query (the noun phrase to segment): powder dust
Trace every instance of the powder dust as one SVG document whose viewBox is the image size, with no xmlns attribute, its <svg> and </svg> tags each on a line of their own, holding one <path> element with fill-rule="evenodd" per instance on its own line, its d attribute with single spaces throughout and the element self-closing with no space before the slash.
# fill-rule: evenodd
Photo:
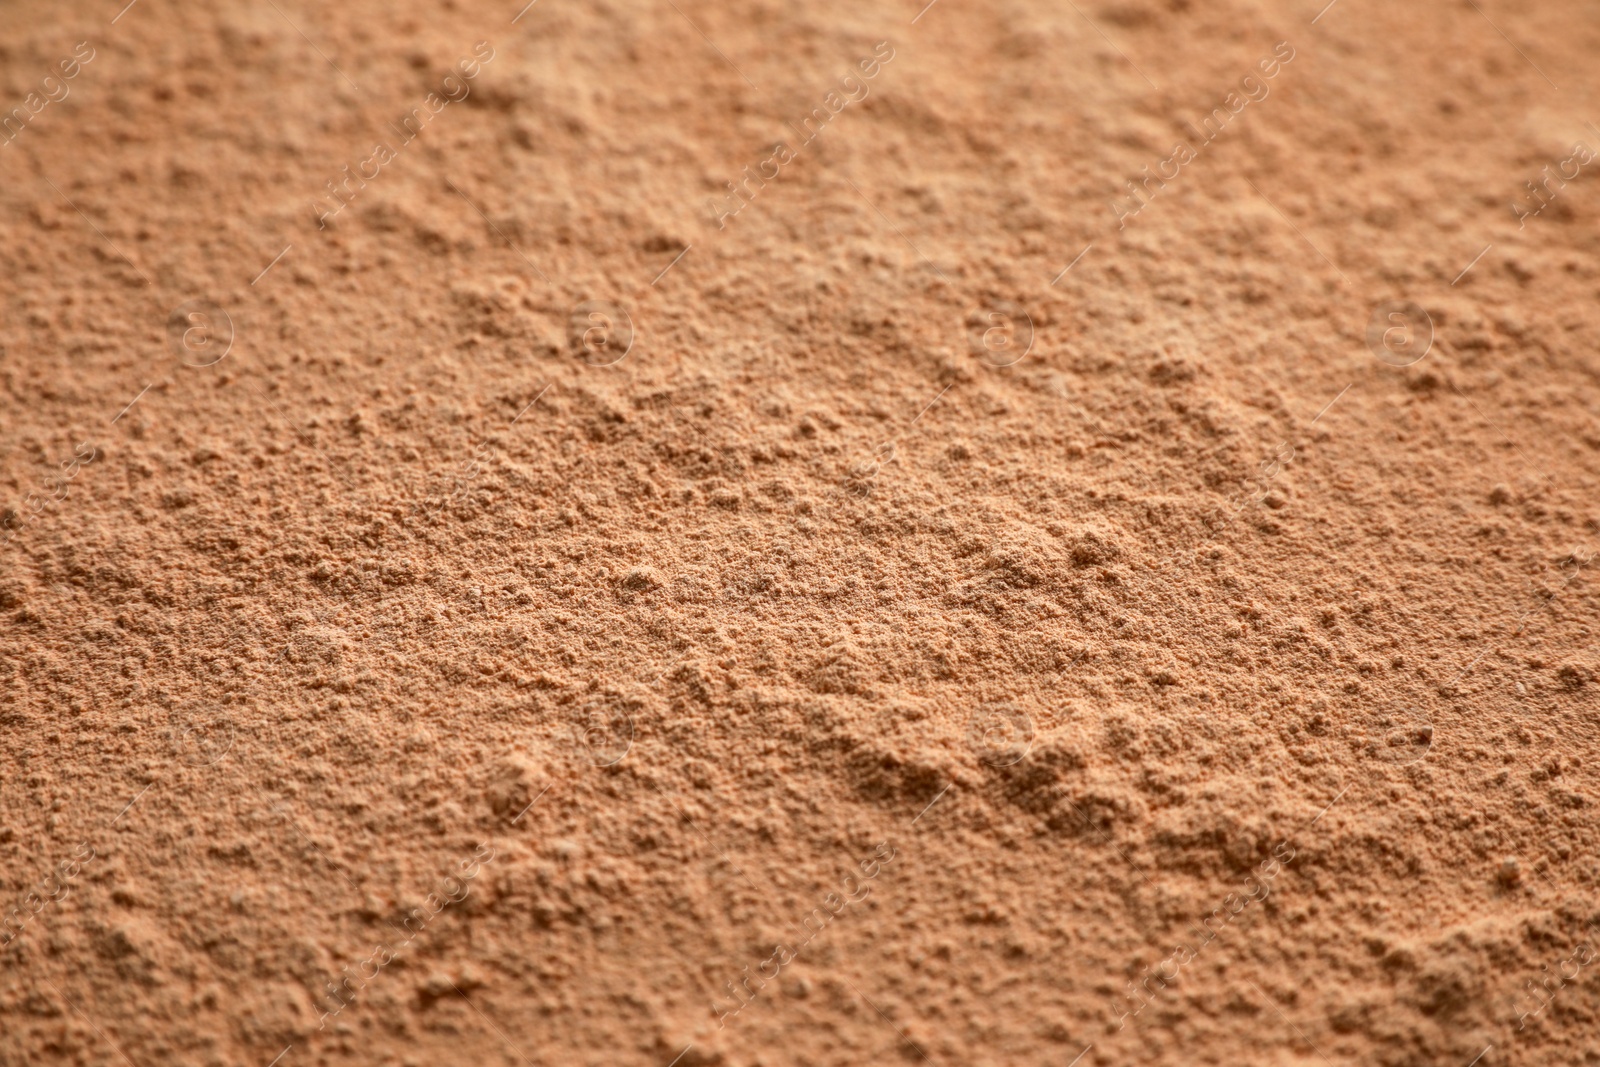
<svg viewBox="0 0 1600 1067">
<path fill-rule="evenodd" d="M 0 334 L 0 1064 L 237 1065 L 1385 1064 L 1583 1064 L 1596 1052 L 1596 762 L 1600 200 L 1592 173 L 1595 28 L 1576 6 L 1112 3 L 603 3 L 64 4 L 11 8 L 0 58 L 4 308 Z"/>
</svg>

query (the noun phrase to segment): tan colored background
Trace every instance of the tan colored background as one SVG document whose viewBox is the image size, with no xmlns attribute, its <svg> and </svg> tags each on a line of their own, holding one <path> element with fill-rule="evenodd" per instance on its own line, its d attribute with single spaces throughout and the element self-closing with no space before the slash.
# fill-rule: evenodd
<svg viewBox="0 0 1600 1067">
<path fill-rule="evenodd" d="M 567 3 L 173 3 L 0 5 L 0 108 L 24 110 L 0 145 L 0 537 L 0 1064 L 1082 1064 L 1583 1064 L 1597 1050 L 1594 553 L 1600 541 L 1596 177 L 1573 148 L 1597 149 L 1593 10 L 1577 3 L 1163 3 Z M 396 152 L 320 229 L 329 191 L 383 142 Z M 1375 307 L 1414 302 L 1398 352 L 1367 345 Z M 1180 142 L 1194 155 L 1133 215 L 1127 182 L 1173 166 Z M 433 91 L 448 99 L 409 144 L 392 129 Z M 1210 144 L 1194 132 L 1234 92 L 1254 94 Z M 471 80 L 445 81 L 481 41 L 494 53 Z M 1282 41 L 1294 57 L 1249 90 Z M 59 78 L 81 41 L 94 58 Z"/>
</svg>

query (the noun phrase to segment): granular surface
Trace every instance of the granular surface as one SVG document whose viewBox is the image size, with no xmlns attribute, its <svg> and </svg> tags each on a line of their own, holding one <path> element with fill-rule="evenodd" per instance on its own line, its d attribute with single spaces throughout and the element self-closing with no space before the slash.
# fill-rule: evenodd
<svg viewBox="0 0 1600 1067">
<path fill-rule="evenodd" d="M 1538 1065 L 1599 1063 L 1595 550 L 1600 543 L 1600 197 L 1593 8 L 1576 3 L 906 2 L 257 2 L 0 4 L 0 274 L 0 1065 L 431 1065 Z"/>
</svg>

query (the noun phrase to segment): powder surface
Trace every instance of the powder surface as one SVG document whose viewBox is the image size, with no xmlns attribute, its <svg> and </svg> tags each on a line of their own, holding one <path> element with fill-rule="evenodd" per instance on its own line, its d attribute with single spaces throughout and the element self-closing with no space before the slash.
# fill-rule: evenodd
<svg viewBox="0 0 1600 1067">
<path fill-rule="evenodd" d="M 1593 18 L 1583 5 L 1164 2 L 606 2 L 62 3 L 9 13 L 0 64 L 0 814 L 0 1065 L 1017 1065 L 1584 1064 L 1599 1047 L 1595 550 L 1600 546 L 1600 197 Z"/>
</svg>

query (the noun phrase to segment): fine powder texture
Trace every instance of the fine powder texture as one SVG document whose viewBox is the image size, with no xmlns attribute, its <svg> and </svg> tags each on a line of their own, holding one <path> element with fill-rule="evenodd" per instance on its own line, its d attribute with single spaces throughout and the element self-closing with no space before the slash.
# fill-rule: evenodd
<svg viewBox="0 0 1600 1067">
<path fill-rule="evenodd" d="M 1595 9 L 1581 3 L 1171 0 L 774 2 L 744 0 L 65 1 L 0 4 L 0 1067 L 1049 1065 L 1482 1066 L 1600 1064 L 1599 732 L 1600 180 Z"/>
</svg>

